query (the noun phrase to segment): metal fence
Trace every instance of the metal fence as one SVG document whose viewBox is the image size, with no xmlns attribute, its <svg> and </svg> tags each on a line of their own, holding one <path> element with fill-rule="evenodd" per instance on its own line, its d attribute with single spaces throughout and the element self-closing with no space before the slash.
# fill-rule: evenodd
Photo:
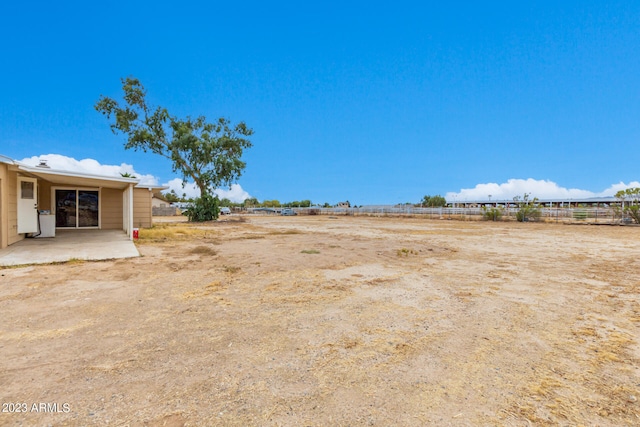
<svg viewBox="0 0 640 427">
<path fill-rule="evenodd" d="M 379 207 L 341 208 L 292 208 L 299 215 L 311 215 L 356 216 L 360 215 L 373 216 L 423 217 L 433 219 L 483 220 L 485 211 L 479 207 L 465 207 L 427 208 L 407 206 L 383 206 Z M 611 208 L 598 208 L 586 207 L 566 208 L 560 207 L 554 208 L 540 208 L 541 215 L 539 220 L 546 222 L 557 222 L 595 224 L 608 224 L 631 223 L 630 218 L 623 218 Z M 516 221 L 517 206 L 503 208 L 501 218 L 497 221 Z M 279 215 L 282 208 L 275 208 L 267 210 L 246 210 L 245 213 L 269 215 Z"/>
</svg>

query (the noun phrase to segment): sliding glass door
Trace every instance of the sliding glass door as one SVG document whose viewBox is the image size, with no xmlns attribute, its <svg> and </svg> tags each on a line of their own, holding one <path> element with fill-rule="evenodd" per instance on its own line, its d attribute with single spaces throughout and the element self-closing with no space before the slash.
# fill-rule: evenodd
<svg viewBox="0 0 640 427">
<path fill-rule="evenodd" d="M 99 223 L 98 207 L 99 193 L 96 191 L 78 190 L 78 227 L 98 227 Z"/>
<path fill-rule="evenodd" d="M 57 189 L 55 189 L 55 195 L 56 217 L 56 227 L 72 228 L 99 227 L 99 192 L 96 190 Z"/>
<path fill-rule="evenodd" d="M 70 227 L 74 228 L 77 226 L 76 215 L 77 206 L 76 199 L 76 190 L 55 190 L 56 222 L 56 227 Z"/>
</svg>

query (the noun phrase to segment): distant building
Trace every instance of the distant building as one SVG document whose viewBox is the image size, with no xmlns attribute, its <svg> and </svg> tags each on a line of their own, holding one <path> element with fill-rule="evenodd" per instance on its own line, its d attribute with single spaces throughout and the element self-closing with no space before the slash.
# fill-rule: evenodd
<svg viewBox="0 0 640 427">
<path fill-rule="evenodd" d="M 152 207 L 155 208 L 165 208 L 170 206 L 170 202 L 166 200 L 167 199 L 163 197 L 161 193 L 154 193 L 152 197 Z"/>
</svg>

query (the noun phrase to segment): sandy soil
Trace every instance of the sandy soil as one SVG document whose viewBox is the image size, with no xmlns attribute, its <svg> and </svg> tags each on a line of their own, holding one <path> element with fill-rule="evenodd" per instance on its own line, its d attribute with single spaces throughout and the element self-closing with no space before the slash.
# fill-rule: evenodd
<svg viewBox="0 0 640 427">
<path fill-rule="evenodd" d="M 178 224 L 142 232 L 139 248 L 143 258 L 0 269 L 0 425 L 100 425 L 163 426 L 202 425 L 408 425 L 476 426 L 583 425 L 618 426 L 640 424 L 640 245 L 640 228 L 626 227 L 445 221 L 417 219 L 326 217 L 252 217 L 241 223 L 237 217 L 196 228 Z"/>
</svg>

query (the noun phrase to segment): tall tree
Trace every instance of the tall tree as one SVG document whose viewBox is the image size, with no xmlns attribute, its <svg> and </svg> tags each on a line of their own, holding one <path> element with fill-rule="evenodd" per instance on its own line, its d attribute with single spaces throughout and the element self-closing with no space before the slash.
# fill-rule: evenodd
<svg viewBox="0 0 640 427">
<path fill-rule="evenodd" d="M 445 198 L 440 195 L 431 196 L 429 195 L 425 195 L 422 200 L 420 204 L 424 207 L 442 207 L 446 206 L 447 203 Z"/>
<path fill-rule="evenodd" d="M 123 105 L 112 98 L 101 95 L 94 108 L 110 120 L 110 128 L 115 134 L 123 133 L 127 136 L 126 149 L 149 151 L 171 160 L 173 171 L 181 174 L 184 180 L 192 179 L 201 191 L 201 208 L 205 214 L 195 216 L 198 220 L 208 220 L 217 218 L 217 199 L 213 194 L 213 190 L 223 185 L 229 185 L 239 178 L 246 165 L 241 159 L 244 150 L 253 146 L 248 138 L 254 133 L 243 121 L 233 126 L 227 118 L 220 118 L 214 123 L 207 122 L 204 116 L 180 118 L 173 116 L 163 107 L 153 107 L 147 104 L 145 89 L 138 79 L 132 77 L 122 78 Z"/>
</svg>

